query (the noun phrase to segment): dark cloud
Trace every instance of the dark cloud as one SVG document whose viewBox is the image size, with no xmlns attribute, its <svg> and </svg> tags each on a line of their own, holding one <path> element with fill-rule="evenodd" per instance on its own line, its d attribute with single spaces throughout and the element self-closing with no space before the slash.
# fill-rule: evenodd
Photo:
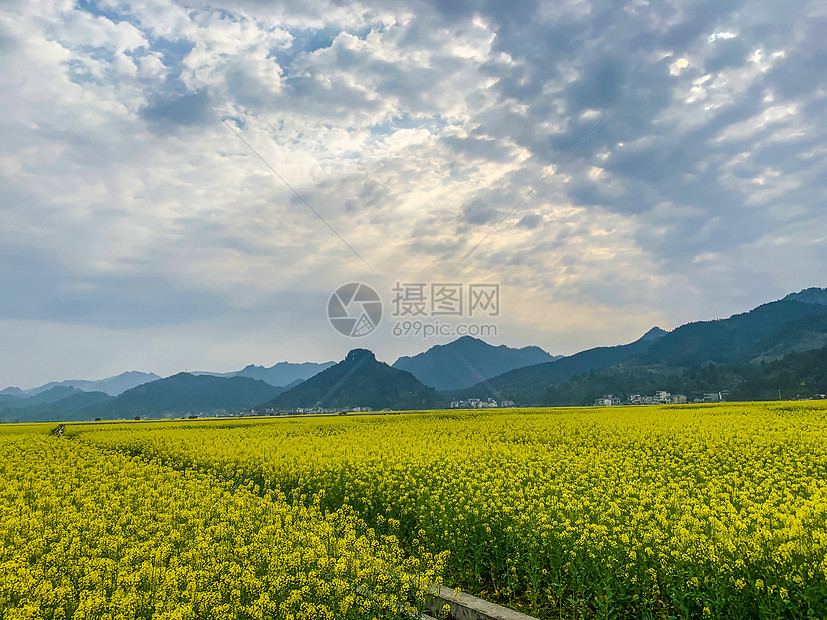
<svg viewBox="0 0 827 620">
<path fill-rule="evenodd" d="M 621 102 L 622 98 L 622 90 L 626 81 L 624 62 L 616 56 L 600 58 L 583 68 L 581 77 L 570 88 L 570 101 L 573 111 L 588 109 L 603 110 Z"/>
<path fill-rule="evenodd" d="M 388 198 L 391 191 L 388 187 L 374 180 L 369 179 L 365 179 L 361 187 L 357 187 L 357 193 L 356 197 L 347 199 L 344 203 L 344 209 L 348 212 L 355 212 L 367 209 L 380 209 L 384 207 L 388 204 Z M 330 183 L 327 188 L 334 192 L 337 190 Z"/>
<path fill-rule="evenodd" d="M 490 138 L 480 138 L 472 136 L 465 137 L 449 136 L 442 139 L 443 143 L 450 148 L 452 152 L 468 156 L 472 159 L 481 159 L 501 163 L 512 161 L 513 157 L 508 146 L 497 140 Z"/>
<path fill-rule="evenodd" d="M 434 6 L 441 16 L 449 20 L 453 20 L 461 18 L 466 18 L 475 10 L 478 5 L 471 0 L 431 0 L 427 3 Z"/>
<path fill-rule="evenodd" d="M 0 29 L 0 54 L 6 54 L 12 51 L 16 48 L 18 44 L 15 38 L 8 36 Z"/>
<path fill-rule="evenodd" d="M 705 61 L 704 66 L 705 71 L 712 73 L 717 73 L 723 70 L 744 65 L 748 56 L 752 51 L 744 40 L 740 37 L 736 37 L 729 39 L 720 39 L 712 43 L 714 51 L 710 54 Z"/>
<path fill-rule="evenodd" d="M 807 37 L 802 43 L 801 48 L 785 55 L 784 59 L 771 69 L 767 77 L 767 81 L 782 97 L 793 98 L 811 96 L 816 85 L 824 85 L 824 68 L 827 64 L 827 38 L 824 34 L 827 30 L 827 19 L 821 18 L 814 18 L 812 24 L 808 22 L 806 31 Z M 817 30 L 817 26 L 822 26 L 822 30 Z M 825 110 L 822 104 L 821 111 Z"/>
<path fill-rule="evenodd" d="M 518 225 L 519 226 L 531 229 L 534 229 L 540 226 L 544 221 L 544 219 L 542 215 L 535 213 L 530 213 L 525 215 L 519 220 Z"/>
<path fill-rule="evenodd" d="M 476 199 L 462 207 L 462 220 L 469 224 L 478 225 L 491 223 L 495 221 L 499 215 L 497 210 L 488 202 L 478 199 Z"/>
<path fill-rule="evenodd" d="M 140 114 L 143 119 L 149 122 L 155 131 L 168 131 L 183 127 L 193 127 L 202 126 L 212 122 L 214 117 L 208 106 L 208 99 L 206 93 L 202 92 L 186 94 L 161 95 L 152 100 L 140 110 Z"/>
</svg>

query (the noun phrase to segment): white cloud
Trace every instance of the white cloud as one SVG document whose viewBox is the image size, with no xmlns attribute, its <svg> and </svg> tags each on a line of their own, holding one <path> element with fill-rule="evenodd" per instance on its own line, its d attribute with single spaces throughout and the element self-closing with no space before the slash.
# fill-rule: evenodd
<svg viewBox="0 0 827 620">
<path fill-rule="evenodd" d="M 718 40 L 726 40 L 734 38 L 738 35 L 737 34 L 729 31 L 722 31 L 714 33 L 710 36 L 708 40 L 710 43 L 714 42 Z"/>
</svg>

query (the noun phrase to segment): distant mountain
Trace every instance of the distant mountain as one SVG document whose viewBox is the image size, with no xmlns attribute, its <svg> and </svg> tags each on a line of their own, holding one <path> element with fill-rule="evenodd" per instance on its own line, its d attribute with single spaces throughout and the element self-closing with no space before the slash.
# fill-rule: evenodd
<svg viewBox="0 0 827 620">
<path fill-rule="evenodd" d="M 63 421 L 84 419 L 83 415 L 76 414 L 83 408 L 105 402 L 114 398 L 102 392 L 85 392 L 77 391 L 59 400 L 37 404 L 31 404 L 29 399 L 22 401 L 29 404 L 0 411 L 0 419 L 7 421 L 31 422 L 38 421 Z"/>
<path fill-rule="evenodd" d="M 69 380 L 57 382 L 52 382 L 24 391 L 25 395 L 36 395 L 56 387 L 70 387 L 87 392 L 100 391 L 115 396 L 127 390 L 142 384 L 161 378 L 154 373 L 147 373 L 136 371 L 131 371 L 100 380 Z"/>
<path fill-rule="evenodd" d="M 424 385 L 410 373 L 390 366 L 377 360 L 372 352 L 364 349 L 353 349 L 344 360 L 308 379 L 263 405 L 280 409 L 320 406 L 327 408 L 368 407 L 375 409 L 390 408 L 402 410 L 435 408 L 445 405 L 443 398 L 432 388 Z"/>
<path fill-rule="evenodd" d="M 263 366 L 249 365 L 237 372 L 233 376 L 245 377 L 262 380 L 274 386 L 286 386 L 295 382 L 305 380 L 334 365 L 333 361 L 321 363 L 315 363 L 311 362 L 299 363 L 280 362 L 268 368 Z"/>
<path fill-rule="evenodd" d="M 503 398 L 523 404 L 541 404 L 548 386 L 562 384 L 578 374 L 613 366 L 634 355 L 642 353 L 665 336 L 667 332 L 658 327 L 653 327 L 637 340 L 629 344 L 610 347 L 598 347 L 550 362 L 515 369 L 490 379 L 487 383 L 496 389 Z M 491 390 L 483 382 L 454 393 L 457 398 L 482 397 L 492 396 Z"/>
<path fill-rule="evenodd" d="M 52 382 L 28 391 L 10 387 L 0 391 L 0 418 L 38 420 L 147 417 L 236 412 L 263 404 L 281 409 L 310 406 L 421 409 L 443 407 L 449 398 L 490 397 L 492 385 L 501 397 L 521 405 L 587 404 L 606 391 L 620 395 L 657 388 L 680 393 L 731 389 L 734 396 L 748 398 L 771 398 L 780 388 L 786 397 L 824 389 L 822 353 L 827 345 L 827 288 L 809 288 L 726 319 L 688 323 L 670 332 L 654 327 L 633 343 L 611 347 L 597 347 L 558 360 L 536 347 L 513 349 L 466 337 L 411 357 L 400 357 L 392 367 L 377 361 L 372 352 L 356 348 L 341 362 L 291 364 L 284 361 L 269 368 L 252 365 L 227 375 L 180 373 L 162 380 L 152 373 L 130 372 L 98 381 L 77 380 Z M 473 383 L 478 377 L 462 360 L 475 368 L 487 381 Z M 432 386 L 445 390 L 441 395 Z"/>
<path fill-rule="evenodd" d="M 217 373 L 205 371 L 191 373 L 197 375 L 205 375 L 223 377 L 246 377 L 261 380 L 277 387 L 283 387 L 307 379 L 332 366 L 334 362 L 330 361 L 322 363 L 307 362 L 301 363 L 280 362 L 270 367 L 259 366 L 250 364 L 241 370 L 224 373 Z"/>
<path fill-rule="evenodd" d="M 22 400 L 16 396 L 8 394 L 0 394 L 0 411 L 1 411 L 7 408 L 12 408 L 21 406 L 25 406 L 18 401 Z"/>
<path fill-rule="evenodd" d="M 46 404 L 58 401 L 74 394 L 82 392 L 73 387 L 62 385 L 54 385 L 53 387 L 33 395 L 26 393 L 22 396 L 0 395 L 0 410 L 7 408 L 15 408 Z"/>
<path fill-rule="evenodd" d="M 553 356 L 535 345 L 521 348 L 511 348 L 504 345 L 494 346 L 483 341 L 469 336 L 465 336 L 445 345 L 436 345 L 424 352 L 411 357 L 407 356 L 400 357 L 392 366 L 398 369 L 408 371 L 423 383 L 440 391 L 453 390 L 473 385 L 479 382 L 480 378 L 476 373 L 487 379 L 517 368 L 553 361 L 563 356 Z M 477 372 L 470 370 L 469 365 Z"/>
<path fill-rule="evenodd" d="M 246 410 L 277 395 L 282 390 L 263 381 L 242 377 L 228 378 L 180 373 L 135 387 L 104 403 L 82 409 L 80 413 L 86 418 L 100 417 L 106 419 L 127 418 L 135 416 L 162 417 L 208 413 L 230 413 Z"/>
</svg>

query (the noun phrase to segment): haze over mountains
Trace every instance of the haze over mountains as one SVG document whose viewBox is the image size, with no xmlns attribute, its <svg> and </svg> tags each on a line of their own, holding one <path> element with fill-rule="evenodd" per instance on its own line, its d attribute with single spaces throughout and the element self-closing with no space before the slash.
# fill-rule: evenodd
<svg viewBox="0 0 827 620">
<path fill-rule="evenodd" d="M 59 386 L 50 389 L 34 397 L 9 400 L 0 398 L 0 419 L 7 421 L 29 421 L 80 420 L 91 419 L 88 415 L 81 412 L 86 408 L 109 400 L 114 398 L 103 392 L 84 392 L 68 386 Z M 118 414 L 118 418 L 125 417 Z"/>
<path fill-rule="evenodd" d="M 616 346 L 595 348 L 557 359 L 538 347 L 509 348 L 466 337 L 410 357 L 402 357 L 391 366 L 377 360 L 372 352 L 354 348 L 342 362 L 292 364 L 280 363 L 268 368 L 251 365 L 232 373 L 181 373 L 162 379 L 150 373 L 130 372 L 99 381 L 58 381 L 26 391 L 11 387 L 0 392 L 0 419 L 7 421 L 150 417 L 232 413 L 248 410 L 283 410 L 318 406 L 329 408 L 368 407 L 374 409 L 424 409 L 448 406 L 452 399 L 497 397 L 523 405 L 583 405 L 606 393 L 625 394 L 663 389 L 675 392 L 731 391 L 732 398 L 798 397 L 827 392 L 827 289 L 811 288 L 725 319 L 688 323 L 670 332 L 654 327 L 634 342 Z M 287 385 L 275 386 L 270 381 L 289 381 Z M 487 381 L 471 383 L 482 375 Z"/>
<path fill-rule="evenodd" d="M 57 382 L 52 382 L 27 390 L 21 390 L 15 387 L 5 388 L 0 394 L 6 393 L 21 396 L 33 396 L 49 390 L 55 387 L 69 387 L 86 392 L 98 391 L 115 396 L 133 387 L 162 378 L 158 374 L 134 371 L 130 371 L 100 380 L 69 380 Z"/>
<path fill-rule="evenodd" d="M 224 373 L 196 372 L 191 374 L 227 377 L 244 377 L 261 380 L 274 386 L 282 387 L 307 379 L 334 365 L 333 361 L 321 363 L 306 362 L 300 363 L 280 362 L 270 367 L 259 366 L 251 364 L 239 371 Z"/>
<path fill-rule="evenodd" d="M 436 345 L 424 352 L 411 357 L 407 356 L 401 357 L 393 364 L 394 368 L 410 372 L 424 384 L 441 391 L 458 389 L 479 383 L 480 377 L 487 379 L 517 368 L 553 361 L 564 356 L 553 356 L 537 346 L 529 346 L 521 348 L 510 348 L 505 345 L 493 346 L 481 340 L 468 336 L 464 336 L 446 345 Z"/>
<path fill-rule="evenodd" d="M 165 417 L 196 414 L 212 414 L 231 413 L 250 408 L 268 399 L 331 366 L 334 362 L 317 363 L 309 362 L 298 363 L 280 362 L 270 367 L 249 365 L 241 370 L 224 373 L 180 373 L 163 379 L 154 373 L 128 372 L 98 381 L 76 380 L 53 382 L 27 390 L 11 387 L 0 390 L 0 419 L 13 420 L 68 420 L 126 418 L 138 416 Z M 227 381 L 240 378 L 244 381 Z"/>
<path fill-rule="evenodd" d="M 100 380 L 69 380 L 49 383 L 33 388 L 25 390 L 12 386 L 0 390 L 0 397 L 7 395 L 24 398 L 34 396 L 56 387 L 69 387 L 86 392 L 99 391 L 112 396 L 116 396 L 134 387 L 161 379 L 158 374 L 134 371 L 130 371 Z M 270 367 L 249 364 L 241 370 L 222 373 L 206 371 L 195 371 L 189 374 L 198 375 L 207 375 L 226 378 L 238 376 L 261 380 L 274 386 L 281 387 L 306 379 L 331 366 L 336 362 L 331 361 L 322 363 L 306 362 L 298 363 L 280 362 Z"/>
<path fill-rule="evenodd" d="M 18 396 L 8 393 L 0 395 L 0 411 L 14 409 L 19 410 L 18 413 L 25 411 L 31 414 L 37 411 L 48 411 L 54 409 L 63 410 L 78 402 L 78 396 L 91 394 L 96 395 L 94 400 L 111 398 L 103 392 L 84 392 L 70 386 L 62 386 L 58 385 L 33 395 L 26 395 Z M 68 401 L 58 405 L 52 403 L 59 403 L 63 401 Z M 86 402 L 82 397 L 81 402 Z"/>
</svg>

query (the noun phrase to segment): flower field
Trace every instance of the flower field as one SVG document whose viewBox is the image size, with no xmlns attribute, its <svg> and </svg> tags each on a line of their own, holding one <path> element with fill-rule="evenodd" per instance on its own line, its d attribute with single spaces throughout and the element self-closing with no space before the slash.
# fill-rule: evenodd
<svg viewBox="0 0 827 620">
<path fill-rule="evenodd" d="M 701 406 L 423 413 L 396 415 L 70 425 L 64 438 L 48 437 L 49 426 L 0 427 L 0 447 L 7 456 L 0 465 L 0 602 L 2 617 L 399 618 L 398 608 L 423 597 L 416 584 L 439 580 L 542 618 L 827 618 L 827 406 L 814 402 Z"/>
<path fill-rule="evenodd" d="M 282 496 L 245 488 L 234 489 L 216 477 L 190 469 L 177 471 L 155 462 L 49 435 L 42 425 L 37 432 L 0 431 L 0 473 L 0 618 L 165 618 L 172 619 L 209 618 L 350 619 L 398 617 L 399 606 L 417 611 L 409 602 L 422 602 L 425 582 L 437 578 L 438 561 L 424 556 L 406 557 L 394 536 L 382 535 L 366 528 L 347 508 L 322 515 L 317 506 L 290 504 Z M 422 580 L 423 588 L 411 588 L 409 574 Z M 359 596 L 359 590 L 369 589 L 374 596 Z"/>
</svg>

